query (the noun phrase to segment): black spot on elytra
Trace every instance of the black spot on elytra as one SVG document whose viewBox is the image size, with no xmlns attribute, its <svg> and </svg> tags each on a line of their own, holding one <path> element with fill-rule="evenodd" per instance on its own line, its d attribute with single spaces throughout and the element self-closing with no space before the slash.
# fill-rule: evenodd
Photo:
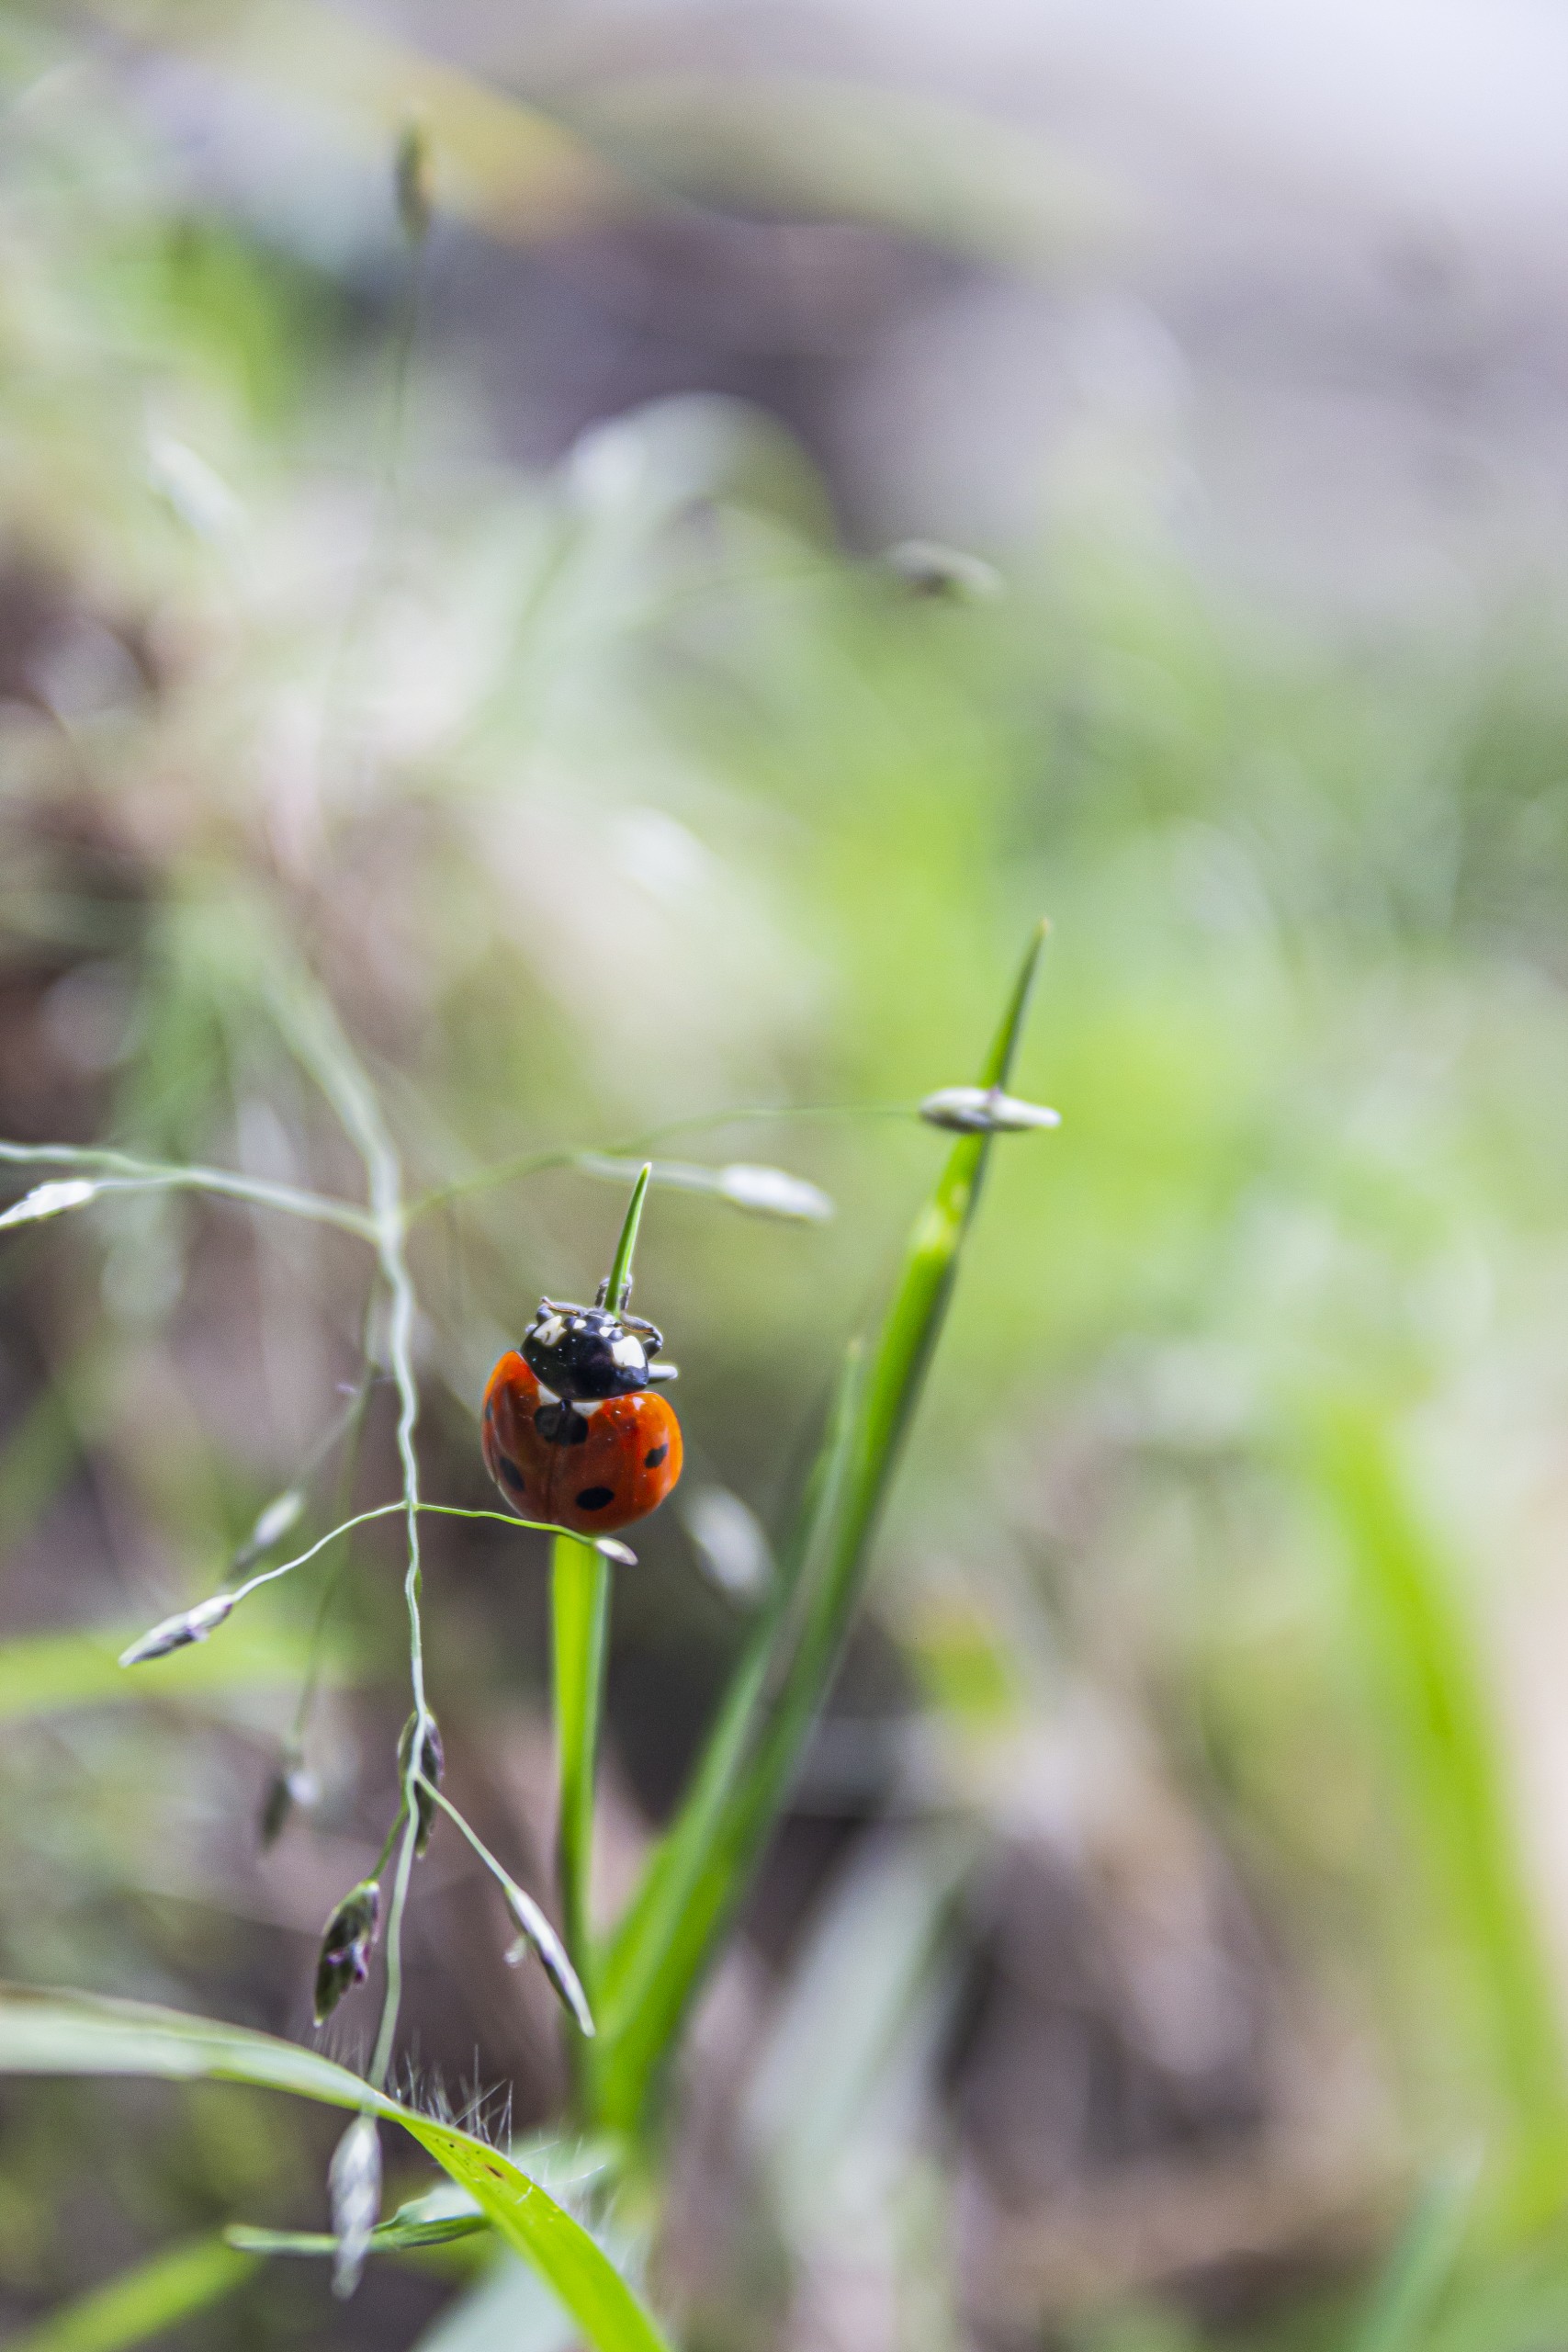
<svg viewBox="0 0 1568 2352">
<path fill-rule="evenodd" d="M 644 1466 L 648 1469 L 654 1469 L 663 1463 L 669 1453 L 669 1442 L 667 1441 L 650 1451 L 644 1456 Z"/>
<path fill-rule="evenodd" d="M 558 1403 L 539 1408 L 534 1416 L 536 1430 L 548 1442 L 563 1445 L 572 1445 L 585 1442 L 589 1433 L 589 1420 L 567 1403 Z"/>
<path fill-rule="evenodd" d="M 500 1469 L 502 1476 L 507 1485 L 515 1492 L 522 1493 L 525 1487 L 525 1478 L 518 1465 L 509 1457 L 502 1454 L 500 1458 Z"/>
<path fill-rule="evenodd" d="M 574 1498 L 576 1507 L 582 1510 L 592 1511 L 602 1510 L 614 1500 L 614 1489 L 605 1486 L 595 1486 L 580 1491 Z"/>
</svg>

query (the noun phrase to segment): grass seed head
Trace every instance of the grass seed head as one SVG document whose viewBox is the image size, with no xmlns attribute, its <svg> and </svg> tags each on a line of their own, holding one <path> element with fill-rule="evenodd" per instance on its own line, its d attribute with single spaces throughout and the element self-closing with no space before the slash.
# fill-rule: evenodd
<svg viewBox="0 0 1568 2352">
<path fill-rule="evenodd" d="M 315 1978 L 314 2010 L 316 2025 L 321 2025 L 352 1988 L 367 1980 L 370 1953 L 379 1920 L 380 1901 L 378 1882 L 368 1880 L 361 1882 L 341 1901 L 327 1922 L 320 1950 Z"/>
</svg>

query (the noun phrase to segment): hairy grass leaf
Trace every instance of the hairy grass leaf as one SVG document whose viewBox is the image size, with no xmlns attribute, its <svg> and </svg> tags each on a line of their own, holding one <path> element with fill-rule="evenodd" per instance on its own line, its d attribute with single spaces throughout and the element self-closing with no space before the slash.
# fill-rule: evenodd
<svg viewBox="0 0 1568 2352">
<path fill-rule="evenodd" d="M 597 2352 L 667 2352 L 666 2339 L 617 2270 L 582 2227 L 505 2155 L 451 2125 L 400 2103 L 317 2052 L 254 2031 L 131 2002 L 0 1986 L 0 2073 L 103 2075 L 240 2081 L 378 2115 L 406 2130 L 473 2199 L 500 2237 L 542 2276 Z"/>
<path fill-rule="evenodd" d="M 834 1673 L 864 1577 L 874 1530 L 944 1317 L 965 1233 L 975 1212 L 993 1135 L 986 1128 L 957 1139 L 910 1237 L 897 1289 L 877 1339 L 863 1359 L 853 1350 L 793 1532 L 784 1548 L 776 1597 L 738 1667 L 683 1802 L 607 1952 L 597 1989 L 600 2042 L 592 2059 L 594 2109 L 612 2129 L 633 2129 L 641 2119 L 654 2076 L 722 1932 L 733 1917 L 787 1794 L 805 1742 Z M 1044 934 L 1043 924 L 1032 942 L 976 1085 L 984 1091 L 1004 1086 L 1011 1068 Z"/>
</svg>

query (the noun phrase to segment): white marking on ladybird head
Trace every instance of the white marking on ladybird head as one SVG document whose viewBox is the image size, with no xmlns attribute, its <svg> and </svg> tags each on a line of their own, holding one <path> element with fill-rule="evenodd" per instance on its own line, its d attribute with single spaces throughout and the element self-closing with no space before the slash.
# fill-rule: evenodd
<svg viewBox="0 0 1568 2352">
<path fill-rule="evenodd" d="M 612 1345 L 611 1351 L 614 1362 L 622 1366 L 640 1366 L 647 1361 L 642 1342 L 629 1333 L 618 1338 Z"/>
<path fill-rule="evenodd" d="M 544 1347 L 552 1348 L 559 1344 L 566 1328 L 562 1317 L 558 1315 L 553 1315 L 536 1327 L 534 1336 Z"/>
</svg>

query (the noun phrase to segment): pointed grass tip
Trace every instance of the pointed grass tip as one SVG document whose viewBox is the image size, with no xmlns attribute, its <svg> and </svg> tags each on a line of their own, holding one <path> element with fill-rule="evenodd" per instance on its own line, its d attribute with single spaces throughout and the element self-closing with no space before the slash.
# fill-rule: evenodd
<svg viewBox="0 0 1568 2352">
<path fill-rule="evenodd" d="M 615 1537 L 605 1536 L 592 1540 L 593 1548 L 604 1558 L 614 1564 L 628 1566 L 637 1566 L 637 1556 L 631 1547 Z"/>
<path fill-rule="evenodd" d="M 1015 1133 L 1058 1127 L 1061 1116 L 1055 1110 L 1008 1095 L 999 1089 L 961 1086 L 941 1090 L 926 1097 L 919 1106 L 919 1116 L 932 1125 L 963 1135 Z"/>
<path fill-rule="evenodd" d="M 234 1605 L 234 1595 L 220 1593 L 157 1624 L 121 1653 L 118 1662 L 122 1668 L 161 1657 L 185 1646 L 203 1642 L 228 1618 Z"/>
</svg>

